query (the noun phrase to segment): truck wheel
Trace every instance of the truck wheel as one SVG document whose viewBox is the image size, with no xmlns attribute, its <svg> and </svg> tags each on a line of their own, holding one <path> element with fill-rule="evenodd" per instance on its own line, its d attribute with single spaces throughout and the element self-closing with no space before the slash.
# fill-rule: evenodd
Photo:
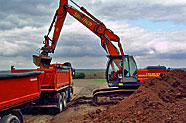
<svg viewBox="0 0 186 123">
<path fill-rule="evenodd" d="M 65 91 L 66 97 L 66 101 L 68 101 L 69 96 L 68 91 L 68 87 Z"/>
<path fill-rule="evenodd" d="M 67 104 L 67 94 L 64 92 L 61 93 L 62 97 L 63 105 L 63 109 L 66 108 Z"/>
<path fill-rule="evenodd" d="M 17 119 L 19 118 L 14 115 L 5 115 L 5 117 L 4 115 L 0 121 L 0 123 L 21 123 L 19 119 Z"/>
<path fill-rule="evenodd" d="M 20 123 L 24 123 L 23 116 L 20 110 L 21 109 L 13 109 L 11 112 L 11 114 L 15 116 L 19 119 Z"/>
<path fill-rule="evenodd" d="M 67 100 L 69 103 L 72 99 L 73 93 L 73 88 L 70 87 L 68 90 L 68 96 Z"/>
<path fill-rule="evenodd" d="M 59 113 L 63 111 L 63 98 L 61 94 L 59 93 L 57 93 L 57 106 L 56 113 Z"/>
</svg>

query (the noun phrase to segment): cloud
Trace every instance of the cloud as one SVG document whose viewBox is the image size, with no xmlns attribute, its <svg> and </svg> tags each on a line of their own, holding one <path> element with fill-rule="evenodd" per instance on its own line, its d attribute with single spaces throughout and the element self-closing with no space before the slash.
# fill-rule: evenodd
<svg viewBox="0 0 186 123">
<path fill-rule="evenodd" d="M 106 22 L 111 29 L 120 37 L 124 48 L 127 54 L 131 54 L 139 56 L 143 55 L 158 56 L 158 54 L 165 54 L 186 53 L 186 48 L 185 50 L 186 42 L 185 36 L 186 32 L 185 30 L 178 31 L 164 32 L 155 33 L 148 31 L 138 27 L 134 27 L 128 24 L 108 22 Z M 60 36 L 54 56 L 55 57 L 73 57 L 94 56 L 104 56 L 105 52 L 100 45 L 100 38 L 98 37 L 78 22 L 75 22 L 70 25 L 65 25 Z M 45 31 L 47 27 L 38 28 L 26 27 L 22 29 L 15 29 L 7 31 L 1 31 L 2 43 L 3 47 L 0 48 L 1 54 L 3 56 L 11 56 L 15 55 L 22 56 L 26 52 L 25 56 L 34 53 L 34 51 L 42 45 L 43 36 Z"/>
<path fill-rule="evenodd" d="M 161 32 L 155 33 L 157 32 L 151 32 L 138 27 L 134 27 L 126 24 L 127 25 L 118 24 L 118 28 L 117 26 L 113 26 L 116 28 L 115 30 L 120 27 L 121 28 L 124 30 L 119 30 L 118 35 L 120 35 L 121 38 L 124 46 L 125 51 L 129 54 L 131 54 L 139 56 L 143 55 L 150 57 L 155 57 L 159 58 L 163 54 L 168 54 L 169 58 L 173 59 L 175 57 L 172 55 L 172 57 L 171 58 L 171 54 L 183 54 L 185 53 L 183 56 L 185 59 L 186 53 L 186 34 L 186 30 L 178 30 L 167 32 Z"/>
<path fill-rule="evenodd" d="M 46 24 L 51 20 L 51 15 L 52 17 L 54 13 L 58 6 L 58 0 L 48 1 L 50 0 L 39 0 L 41 1 L 35 0 L 28 1 L 22 0 L 1 0 L 0 9 L 0 15 L 1 19 L 0 24 L 0 29 L 5 30 L 5 29 L 22 28 L 25 26 L 29 26 L 40 27 Z"/>
<path fill-rule="evenodd" d="M 3 30 L 5 31 L 0 30 L 1 43 L 0 52 L 1 52 L 0 56 L 12 57 L 13 56 L 22 56 L 27 57 L 34 53 L 39 46 L 42 46 L 42 42 L 44 33 L 47 28 L 45 27 L 38 28 L 30 27 L 25 27 L 21 29 L 17 28 L 10 30 Z"/>
<path fill-rule="evenodd" d="M 119 0 L 115 1 L 111 0 L 91 0 L 87 1 L 74 1 L 81 5 L 86 6 L 84 7 L 92 13 L 97 17 L 102 20 L 118 21 L 140 19 L 147 19 L 153 21 L 171 21 L 177 23 L 182 23 L 186 24 L 186 18 L 185 20 L 186 12 L 186 8 L 185 10 L 186 2 L 183 0 L 176 1 L 174 0 L 170 1 L 170 0 L 157 1 L 151 0 Z M 39 0 L 41 1 L 35 0 L 30 1 L 20 0 L 1 0 L 0 11 L 0 15 L 1 19 L 0 24 L 0 29 L 4 30 L 6 29 L 19 28 L 23 28 L 24 26 L 28 26 L 41 27 L 47 25 L 50 23 L 55 12 L 55 11 L 58 7 L 59 0 Z M 69 1 L 69 5 L 70 4 L 74 5 Z"/>
<path fill-rule="evenodd" d="M 56 62 L 59 63 L 70 62 L 75 69 L 81 68 L 82 69 L 88 69 L 86 68 L 93 69 L 101 69 L 106 68 L 107 60 L 109 60 L 105 57 L 99 57 L 89 56 L 86 56 L 82 57 L 60 57 L 53 59 L 53 61 L 51 62 L 56 63 Z"/>
<path fill-rule="evenodd" d="M 10 70 L 11 66 L 15 66 L 17 68 L 21 68 L 25 69 L 26 68 L 36 68 L 32 62 L 31 56 L 30 58 L 17 56 L 9 57 L 2 57 L 0 56 L 1 61 L 0 64 L 0 70 Z"/>
<path fill-rule="evenodd" d="M 184 0 L 178 1 L 163 0 L 159 1 L 149 0 L 117 0 L 117 2 L 112 0 L 98 0 L 98 2 L 96 2 L 100 4 L 92 4 L 93 7 L 91 8 L 97 8 L 94 10 L 101 20 L 103 17 L 104 19 L 113 20 L 126 20 L 143 19 L 147 19 L 153 21 L 168 21 L 166 20 L 172 21 L 176 23 L 182 23 L 186 24 L 186 18 L 185 20 L 186 12 L 186 8 L 185 10 L 186 3 Z"/>
</svg>

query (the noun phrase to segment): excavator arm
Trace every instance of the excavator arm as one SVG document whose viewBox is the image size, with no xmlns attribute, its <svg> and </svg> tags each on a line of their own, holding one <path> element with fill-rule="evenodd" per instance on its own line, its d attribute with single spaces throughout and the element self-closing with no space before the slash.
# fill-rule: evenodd
<svg viewBox="0 0 186 123">
<path fill-rule="evenodd" d="M 41 49 L 42 52 L 38 55 L 40 56 L 34 55 L 33 56 L 33 61 L 36 66 L 39 66 L 43 68 L 48 68 L 52 59 L 49 55 L 49 53 L 54 53 L 59 37 L 60 33 L 66 17 L 67 13 L 68 13 L 85 26 L 95 34 L 101 39 L 101 45 L 107 53 L 109 55 L 124 55 L 124 54 L 121 43 L 120 42 L 120 38 L 109 29 L 107 29 L 105 25 L 91 14 L 83 7 L 78 6 L 76 3 L 71 0 L 75 5 L 79 7 L 82 12 L 81 12 L 73 7 L 68 5 L 68 0 L 60 0 L 59 8 L 57 10 L 55 14 L 52 22 L 48 31 L 48 34 L 45 36 L 43 37 L 45 38 L 44 45 Z M 54 25 L 55 22 L 55 26 L 52 39 L 49 38 L 49 35 Z M 114 46 L 112 42 L 117 42 L 118 44 L 119 50 Z"/>
<path fill-rule="evenodd" d="M 97 19 L 87 11 L 84 7 L 80 7 L 80 11 L 81 10 L 86 14 L 84 14 L 73 7 L 68 5 L 66 5 L 65 8 L 66 8 L 68 13 L 80 22 L 89 29 L 101 39 L 101 45 L 109 55 L 124 55 L 122 47 L 120 42 L 120 38 L 109 29 L 107 29 L 105 25 L 99 20 Z M 118 50 L 112 43 L 111 41 L 118 42 L 119 52 Z"/>
</svg>

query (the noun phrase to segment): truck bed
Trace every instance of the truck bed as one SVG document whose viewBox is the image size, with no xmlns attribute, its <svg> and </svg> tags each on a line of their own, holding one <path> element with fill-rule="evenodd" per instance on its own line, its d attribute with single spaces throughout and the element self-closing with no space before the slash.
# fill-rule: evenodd
<svg viewBox="0 0 186 123">
<path fill-rule="evenodd" d="M 12 108 L 35 100 L 39 98 L 40 94 L 40 81 L 38 81 L 38 75 L 42 72 L 38 71 L 31 71 L 33 72 L 9 73 L 1 73 L 0 76 L 0 112 L 4 110 Z"/>
<path fill-rule="evenodd" d="M 36 71 L 40 71 L 41 73 L 38 78 L 39 79 L 41 84 L 40 83 L 41 91 L 58 91 L 62 90 L 62 89 L 67 87 L 72 86 L 72 85 L 71 68 L 69 67 L 64 66 L 61 64 L 51 64 L 49 68 L 50 69 L 43 69 L 39 68 L 35 69 L 16 69 L 13 67 L 11 67 L 11 71 L 12 73 L 27 72 Z"/>
</svg>

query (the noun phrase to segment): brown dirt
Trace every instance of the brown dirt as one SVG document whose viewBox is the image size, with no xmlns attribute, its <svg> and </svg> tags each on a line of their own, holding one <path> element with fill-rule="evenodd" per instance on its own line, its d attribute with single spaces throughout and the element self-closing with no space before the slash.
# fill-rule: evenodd
<svg viewBox="0 0 186 123">
<path fill-rule="evenodd" d="M 85 115 L 90 112 L 97 110 L 97 109 L 102 110 L 106 108 L 108 106 L 93 106 L 92 103 L 92 96 L 93 90 L 107 87 L 107 83 L 105 82 L 97 82 L 91 79 L 78 79 L 74 80 L 74 92 L 73 101 L 68 103 L 67 106 L 66 110 L 60 113 L 61 114 L 54 115 L 51 113 L 50 108 L 37 108 L 32 111 L 32 113 L 25 114 L 24 117 L 25 123 L 82 123 L 83 121 L 87 121 L 89 120 L 84 120 L 84 115 Z"/>
<path fill-rule="evenodd" d="M 112 106 L 108 107 L 107 109 L 103 111 L 99 110 L 99 109 L 86 115 L 85 118 L 86 119 L 93 122 L 112 123 L 185 123 L 186 121 L 186 71 L 180 70 L 173 70 L 169 72 L 160 74 L 160 77 L 155 78 L 146 80 L 142 86 L 133 94 L 128 98 L 124 100 L 122 100 L 119 104 Z"/>
</svg>

